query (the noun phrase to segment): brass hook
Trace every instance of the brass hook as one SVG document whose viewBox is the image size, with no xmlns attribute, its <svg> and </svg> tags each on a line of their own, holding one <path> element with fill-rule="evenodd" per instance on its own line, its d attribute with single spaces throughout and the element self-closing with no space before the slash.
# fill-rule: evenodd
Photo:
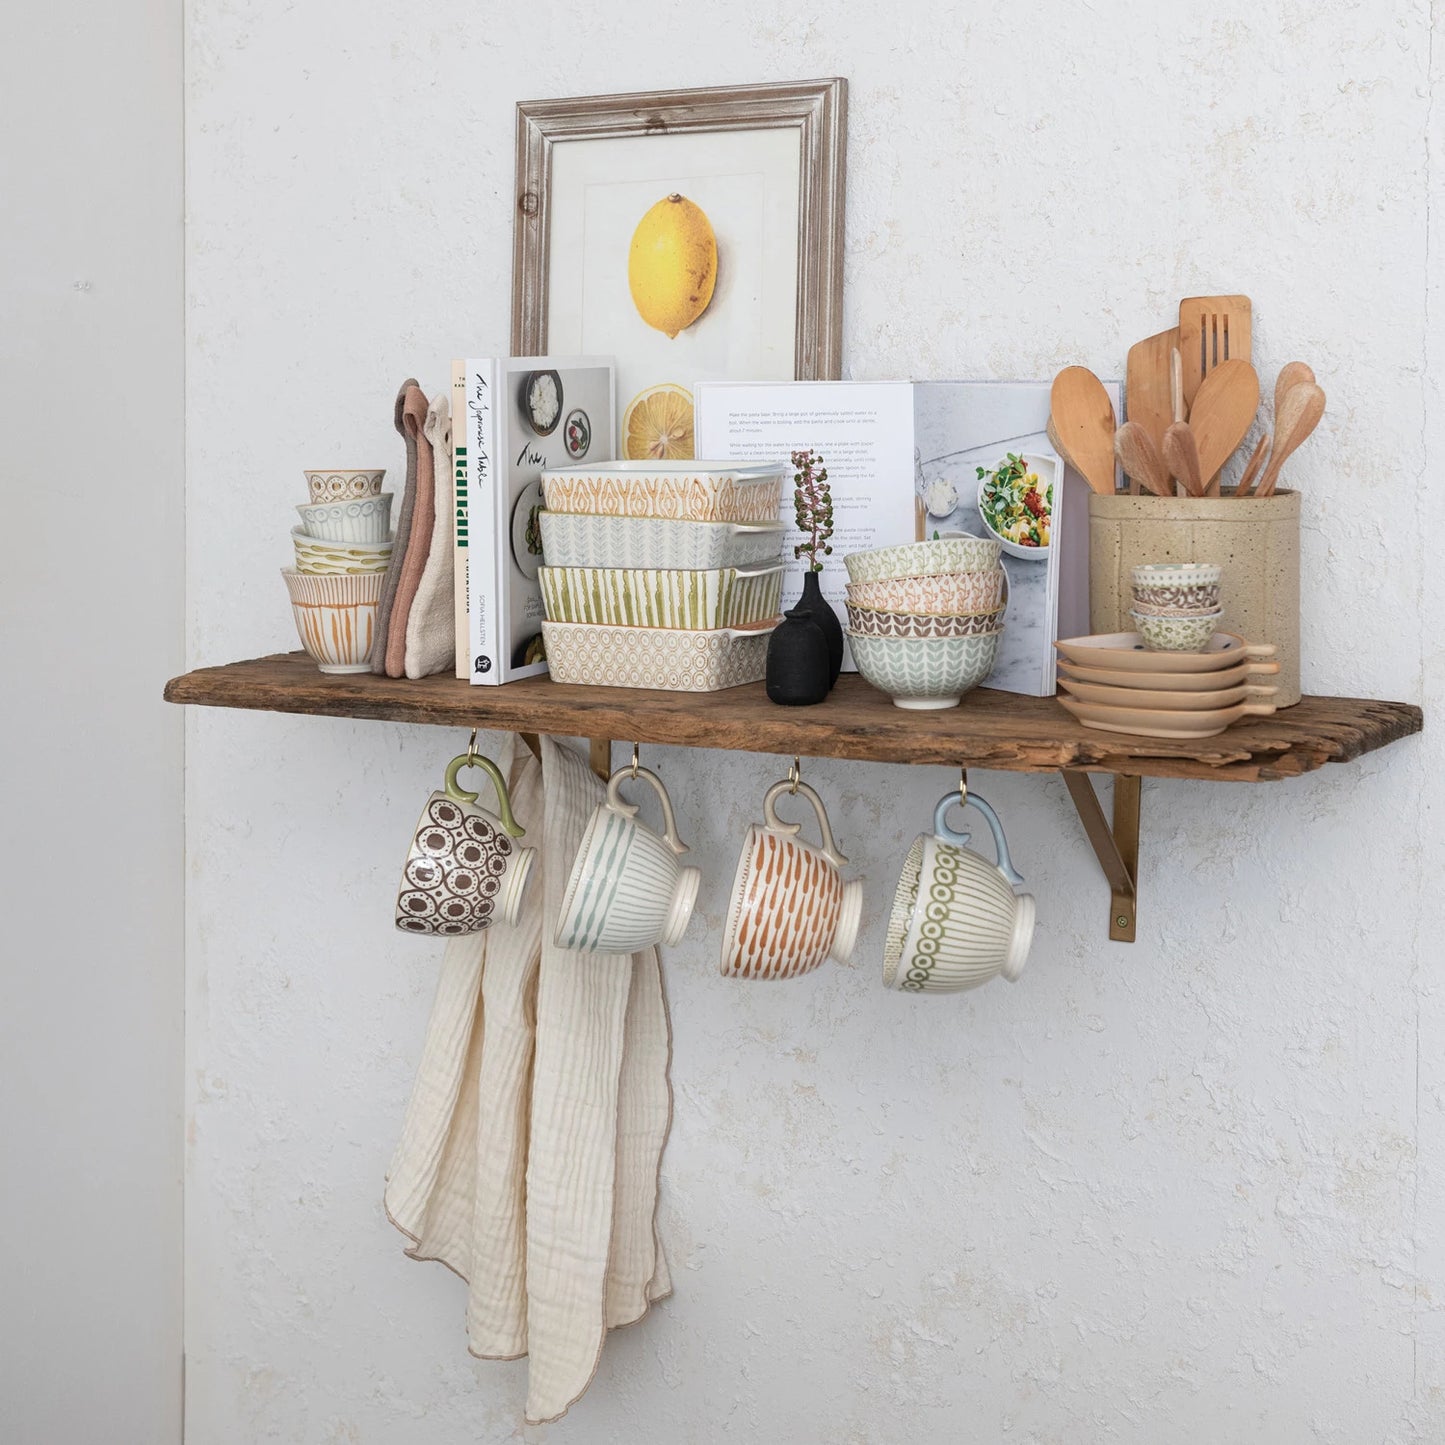
<svg viewBox="0 0 1445 1445">
<path fill-rule="evenodd" d="M 472 728 L 470 735 L 466 755 L 468 765 L 472 765 L 480 755 L 476 747 L 479 730 L 478 728 Z"/>
<path fill-rule="evenodd" d="M 789 791 L 791 795 L 796 795 L 801 779 L 800 759 L 796 754 L 789 769 L 788 776 Z"/>
<path fill-rule="evenodd" d="M 630 775 L 633 780 L 638 779 L 640 766 L 639 757 L 639 744 L 636 742 L 633 743 L 630 771 Z"/>
<path fill-rule="evenodd" d="M 967 771 L 966 766 L 961 766 L 960 771 L 960 805 L 967 803 L 968 795 Z"/>
</svg>

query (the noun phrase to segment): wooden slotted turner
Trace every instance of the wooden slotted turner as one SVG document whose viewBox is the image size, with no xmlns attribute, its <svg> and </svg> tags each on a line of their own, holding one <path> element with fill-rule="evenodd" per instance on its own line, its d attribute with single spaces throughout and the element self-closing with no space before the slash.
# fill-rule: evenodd
<svg viewBox="0 0 1445 1445">
<path fill-rule="evenodd" d="M 1181 301 L 1179 311 L 1179 343 L 1183 364 L 1183 387 L 1186 406 L 1192 408 L 1195 396 L 1206 375 L 1218 365 L 1229 359 L 1252 360 L 1252 306 L 1248 297 L 1241 295 L 1218 295 L 1187 298 Z"/>
</svg>

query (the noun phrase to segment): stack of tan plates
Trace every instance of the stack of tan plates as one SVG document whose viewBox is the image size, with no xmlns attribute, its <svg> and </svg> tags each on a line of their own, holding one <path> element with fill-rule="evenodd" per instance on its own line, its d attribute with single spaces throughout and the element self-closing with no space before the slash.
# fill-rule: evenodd
<svg viewBox="0 0 1445 1445">
<path fill-rule="evenodd" d="M 1280 671 L 1273 644 L 1249 644 L 1236 634 L 1216 632 L 1202 653 L 1150 652 L 1137 632 L 1075 638 L 1057 642 L 1060 703 L 1085 726 L 1101 730 L 1161 738 L 1194 739 L 1214 736 L 1242 718 L 1273 714 L 1277 689 L 1259 681 Z"/>
</svg>

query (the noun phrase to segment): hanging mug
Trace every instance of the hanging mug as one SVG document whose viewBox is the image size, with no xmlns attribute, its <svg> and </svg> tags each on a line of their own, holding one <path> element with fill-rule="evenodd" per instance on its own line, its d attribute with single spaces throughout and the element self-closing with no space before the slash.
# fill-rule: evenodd
<svg viewBox="0 0 1445 1445">
<path fill-rule="evenodd" d="M 883 977 L 886 987 L 909 992 L 955 992 L 979 986 L 999 974 L 1014 982 L 1025 967 L 1035 925 L 1035 902 L 1031 895 L 1014 891 L 1024 880 L 1012 866 L 1001 823 L 991 806 L 978 794 L 955 791 L 942 798 L 934 811 L 933 836 L 920 835 L 911 846 L 895 893 L 885 941 Z M 954 831 L 946 825 L 945 814 L 956 804 L 977 809 L 987 821 L 995 842 L 997 864 L 966 847 L 971 835 Z"/>
<path fill-rule="evenodd" d="M 846 964 L 855 946 L 861 916 L 862 882 L 842 882 L 840 870 L 848 861 L 837 849 L 823 803 L 816 790 L 794 777 L 771 786 L 764 798 L 764 823 L 752 825 L 741 853 L 733 885 L 719 967 L 724 977 L 755 978 L 791 978 L 815 969 L 829 956 Z M 803 795 L 813 806 L 820 827 L 822 847 L 798 839 L 802 824 L 781 822 L 774 806 L 783 793 Z"/>
<path fill-rule="evenodd" d="M 513 925 L 519 916 L 522 896 L 536 858 L 536 850 L 512 842 L 524 833 L 513 817 L 505 779 L 492 760 L 470 751 L 453 759 L 446 769 L 444 790 L 432 793 L 415 828 L 397 896 L 395 924 L 403 932 L 450 937 L 482 931 L 497 921 Z M 476 805 L 478 794 L 461 788 L 456 778 L 465 767 L 480 767 L 492 779 L 497 795 L 499 816 Z"/>
<path fill-rule="evenodd" d="M 671 947 L 679 942 L 692 915 L 701 876 L 699 868 L 680 866 L 677 856 L 689 850 L 679 839 L 669 795 L 659 776 L 635 764 L 618 769 L 609 779 L 607 795 L 591 817 L 569 877 L 554 936 L 557 946 L 572 951 L 629 954 L 660 943 Z M 666 830 L 662 837 L 637 820 L 638 807 L 623 800 L 619 790 L 624 779 L 644 779 L 659 794 Z"/>
</svg>

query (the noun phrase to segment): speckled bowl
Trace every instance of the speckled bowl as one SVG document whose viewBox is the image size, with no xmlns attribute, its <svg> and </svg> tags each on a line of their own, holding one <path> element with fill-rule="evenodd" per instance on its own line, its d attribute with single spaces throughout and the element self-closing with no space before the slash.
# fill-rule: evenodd
<svg viewBox="0 0 1445 1445">
<path fill-rule="evenodd" d="M 880 581 L 894 578 L 928 576 L 968 571 L 986 571 L 998 566 L 1003 544 L 996 540 L 960 535 L 935 540 L 891 546 L 850 554 L 844 558 L 850 581 L 856 583 Z"/>
<path fill-rule="evenodd" d="M 1154 616 L 1131 611 L 1131 616 L 1147 650 L 1157 652 L 1201 653 L 1206 649 L 1219 625 L 1221 614 L 1217 612 L 1193 617 L 1169 616 Z"/>
<path fill-rule="evenodd" d="M 940 709 L 957 706 L 963 694 L 982 683 L 994 668 L 1001 629 L 977 636 L 935 639 L 908 639 L 867 636 L 849 631 L 848 642 L 860 673 L 872 685 L 889 694 L 896 706 L 911 710 Z"/>
</svg>

